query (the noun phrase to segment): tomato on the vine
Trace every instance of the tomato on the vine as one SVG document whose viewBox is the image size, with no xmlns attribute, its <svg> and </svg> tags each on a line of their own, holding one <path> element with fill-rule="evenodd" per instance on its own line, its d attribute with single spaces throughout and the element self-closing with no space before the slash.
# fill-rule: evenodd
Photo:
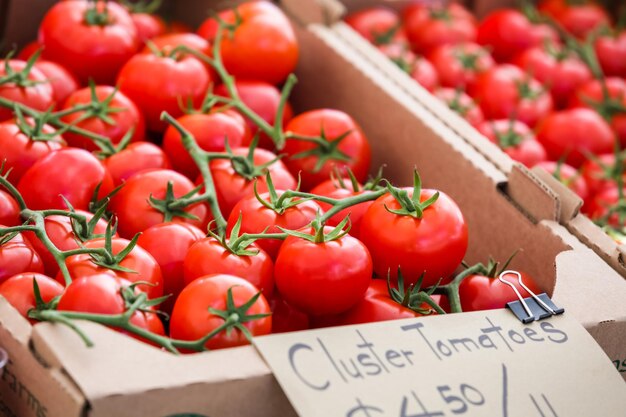
<svg viewBox="0 0 626 417">
<path fill-rule="evenodd" d="M 36 281 L 38 286 L 41 298 L 44 303 L 48 303 L 54 298 L 62 294 L 64 290 L 63 286 L 48 276 L 39 273 L 31 272 L 24 272 L 10 277 L 0 284 L 0 295 L 6 299 L 22 316 L 28 319 L 31 324 L 35 324 L 35 320 L 28 318 L 28 311 L 36 306 L 36 302 L 34 290 L 34 281 Z"/>
<path fill-rule="evenodd" d="M 349 15 L 345 18 L 345 22 L 364 38 L 375 45 L 396 42 L 407 41 L 405 32 L 401 29 L 401 21 L 399 15 L 392 9 L 382 6 L 375 6 L 358 11 Z"/>
<path fill-rule="evenodd" d="M 0 224 L 10 227 L 12 226 L 16 226 L 22 223 L 20 216 L 20 208 L 17 202 L 13 196 L 6 192 L 0 189 Z"/>
<path fill-rule="evenodd" d="M 487 276 L 480 274 L 474 274 L 465 278 L 461 283 L 459 287 L 459 294 L 463 311 L 479 311 L 504 308 L 507 303 L 513 301 L 518 301 L 518 298 L 514 291 L 507 285 L 502 284 L 497 278 Z M 537 294 L 543 292 L 531 277 L 527 274 L 520 272 L 524 283 L 533 293 Z M 514 279 L 503 277 L 509 282 L 514 285 L 523 297 L 531 296 Z"/>
<path fill-rule="evenodd" d="M 40 256 L 33 248 L 28 241 L 21 233 L 18 233 L 9 240 L 7 240 L 10 235 L 0 238 L 0 283 L 4 282 L 10 277 L 17 274 L 25 272 L 44 273 L 44 266 Z M 0 228 L 4 228 L 4 225 L 0 225 Z"/>
<path fill-rule="evenodd" d="M 528 167 L 532 167 L 542 161 L 547 160 L 547 153 L 543 146 L 536 140 L 535 136 L 527 125 L 517 120 L 495 120 L 484 122 L 477 127 L 477 130 L 492 142 L 496 144 L 508 155 L 514 160 L 521 162 Z"/>
<path fill-rule="evenodd" d="M 150 142 L 139 141 L 130 144 L 123 149 L 114 154 L 107 157 L 102 162 L 109 172 L 113 180 L 115 187 L 121 184 L 137 173 L 148 170 L 167 169 L 171 168 L 170 160 L 161 147 Z"/>
<path fill-rule="evenodd" d="M 622 30 L 621 32 L 616 32 L 600 36 L 595 40 L 594 47 L 597 58 L 601 66 L 605 76 L 609 77 L 614 76 L 626 78 L 626 31 Z"/>
<path fill-rule="evenodd" d="M 68 97 L 75 91 L 80 88 L 79 82 L 74 74 L 64 67 L 56 62 L 38 59 L 34 66 L 44 75 L 51 85 L 53 93 L 53 100 L 56 108 L 60 108 Z"/>
<path fill-rule="evenodd" d="M 443 87 L 456 88 L 467 88 L 475 82 L 477 75 L 495 66 L 495 62 L 486 48 L 474 43 L 468 42 L 464 43 L 443 45 L 431 51 L 427 59 L 432 63 L 438 74 L 440 82 Z"/>
<path fill-rule="evenodd" d="M 11 77 L 4 82 L 0 84 L 0 97 L 13 102 L 22 104 L 39 111 L 47 111 L 54 103 L 53 89 L 46 77 L 38 68 L 30 66 L 27 62 L 19 60 L 6 60 L 3 65 L 0 65 L 0 78 Z M 14 117 L 12 109 L 0 107 L 0 122 Z"/>
<path fill-rule="evenodd" d="M 616 159 L 615 153 L 599 154 L 594 158 L 584 162 L 578 175 L 587 185 L 589 190 L 589 194 L 595 194 L 613 182 L 618 181 L 620 174 L 622 181 L 626 180 L 626 165 L 625 161 Z"/>
<path fill-rule="evenodd" d="M 484 122 L 484 116 L 482 110 L 470 96 L 460 90 L 455 90 L 451 88 L 440 88 L 435 91 L 435 96 L 444 101 L 448 106 L 448 107 L 456 112 L 462 117 L 467 120 L 468 123 L 475 127 L 477 127 Z"/>
<path fill-rule="evenodd" d="M 431 93 L 439 84 L 439 78 L 436 70 L 430 61 L 421 56 L 414 54 L 409 48 L 409 46 L 403 43 L 396 42 L 380 45 L 378 48 L 381 52 L 420 85 Z"/>
</svg>

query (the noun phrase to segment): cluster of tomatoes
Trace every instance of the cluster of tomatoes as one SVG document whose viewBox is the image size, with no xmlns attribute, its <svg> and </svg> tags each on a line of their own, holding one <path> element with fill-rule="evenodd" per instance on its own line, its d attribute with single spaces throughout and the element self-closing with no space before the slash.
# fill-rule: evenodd
<svg viewBox="0 0 626 417">
<path fill-rule="evenodd" d="M 612 227 L 612 233 L 618 240 L 625 225 L 622 217 L 624 157 L 620 150 L 626 146 L 626 31 L 618 24 L 613 24 L 609 15 L 600 5 L 593 2 L 569 2 L 565 0 L 542 0 L 536 8 L 495 10 L 479 22 L 461 5 L 454 3 L 445 6 L 420 3 L 410 4 L 400 12 L 381 7 L 362 10 L 347 17 L 346 22 L 410 74 L 417 82 L 443 100 L 488 139 L 497 144 L 512 158 L 530 167 L 542 166 L 575 191 L 584 201 L 583 211 L 599 224 Z"/>
</svg>

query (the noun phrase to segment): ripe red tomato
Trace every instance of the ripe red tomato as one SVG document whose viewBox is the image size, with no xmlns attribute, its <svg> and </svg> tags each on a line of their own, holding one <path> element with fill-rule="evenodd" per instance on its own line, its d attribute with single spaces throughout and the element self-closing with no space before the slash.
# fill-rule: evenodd
<svg viewBox="0 0 626 417">
<path fill-rule="evenodd" d="M 211 48 L 209 42 L 205 39 L 193 33 L 167 33 L 150 40 L 151 45 L 144 47 L 142 53 L 149 54 L 153 53 L 153 48 L 164 54 L 171 54 L 174 48 L 181 46 L 184 46 L 202 53 L 208 56 L 211 56 Z"/>
<path fill-rule="evenodd" d="M 564 0 L 556 0 L 562 2 L 562 7 L 551 8 L 553 12 L 552 16 L 556 21 L 562 25 L 564 29 L 580 39 L 584 39 L 594 30 L 602 26 L 610 26 L 610 19 L 607 13 L 601 6 L 589 2 L 585 2 L 578 4 Z"/>
<path fill-rule="evenodd" d="M 617 211 L 609 215 L 610 208 L 616 207 L 620 200 L 620 194 L 618 186 L 614 183 L 609 183 L 589 199 L 585 212 L 592 220 L 606 220 L 610 226 L 620 229 L 624 228 L 624 222 Z"/>
<path fill-rule="evenodd" d="M 33 67 L 28 72 L 25 78 L 24 82 L 7 82 L 0 85 L 0 97 L 14 102 L 23 104 L 36 110 L 44 111 L 50 108 L 54 102 L 52 85 L 47 80 L 46 76 L 37 68 Z M 0 78 L 7 76 L 6 67 L 10 68 L 14 73 L 20 73 L 26 69 L 27 62 L 19 60 L 8 60 L 5 64 L 0 66 Z M 0 107 L 0 121 L 11 119 L 13 115 L 12 109 Z"/>
<path fill-rule="evenodd" d="M 267 233 L 281 233 L 279 226 L 285 229 L 294 230 L 301 228 L 309 224 L 316 216 L 317 212 L 323 211 L 317 203 L 309 200 L 285 209 L 280 213 L 266 207 L 258 201 L 255 195 L 250 195 L 241 199 L 233 208 L 228 218 L 227 227 L 227 233 L 229 234 L 241 215 L 241 222 L 240 233 L 251 233 L 255 234 L 263 232 L 267 227 Z M 259 239 L 255 243 L 266 252 L 275 261 L 279 249 L 283 242 L 277 239 Z M 259 195 L 264 200 L 270 203 L 270 196 L 267 192 Z M 284 191 L 277 190 L 279 197 Z"/>
<path fill-rule="evenodd" d="M 130 16 L 136 28 L 139 43 L 143 45 L 147 40 L 151 40 L 167 32 L 167 24 L 162 18 L 157 15 L 150 13 L 137 13 L 131 12 Z"/>
<path fill-rule="evenodd" d="M 129 178 L 122 189 L 111 199 L 110 209 L 117 215 L 119 221 L 118 232 L 122 237 L 131 238 L 137 233 L 141 232 L 150 227 L 168 220 L 163 212 L 153 207 L 150 203 L 150 197 L 159 200 L 165 199 L 168 183 L 172 184 L 174 197 L 180 197 L 192 191 L 195 187 L 189 179 L 175 171 L 164 169 L 158 169 L 140 172 Z M 191 224 L 204 231 L 211 217 L 208 207 L 205 203 L 197 203 L 181 210 L 198 218 L 192 219 L 178 216 L 174 216 L 171 220 Z"/>
<path fill-rule="evenodd" d="M 383 6 L 375 6 L 358 11 L 349 15 L 345 19 L 345 23 L 351 26 L 354 30 L 371 43 L 376 44 L 385 44 L 392 40 L 397 42 L 407 37 L 401 29 L 401 23 L 398 13 L 391 9 Z M 393 34 L 393 38 L 389 39 L 389 34 Z"/>
<path fill-rule="evenodd" d="M 326 109 L 319 109 L 302 113 L 291 120 L 287 126 L 286 131 L 293 134 L 310 137 L 316 137 L 323 136 L 325 140 L 319 145 L 307 141 L 288 139 L 285 145 L 284 152 L 288 155 L 287 166 L 294 175 L 300 174 L 302 188 L 307 191 L 321 182 L 330 178 L 330 173 L 336 166 L 341 172 L 346 168 L 351 169 L 358 181 L 365 181 L 370 166 L 371 154 L 369 142 L 355 121 L 347 114 L 338 110 Z M 304 152 L 316 150 L 316 154 L 299 157 Z M 338 139 L 342 139 L 339 144 L 334 144 Z"/>
<path fill-rule="evenodd" d="M 483 275 L 475 274 L 467 277 L 462 281 L 459 287 L 459 294 L 463 311 L 478 311 L 505 308 L 506 303 L 519 300 L 514 291 L 507 285 L 502 283 L 496 278 L 488 277 Z M 533 293 L 538 294 L 542 292 L 538 286 L 530 276 L 520 271 L 524 283 Z M 505 276 L 504 279 L 512 283 L 524 297 L 530 296 L 518 283 L 516 278 Z"/>
<path fill-rule="evenodd" d="M 443 45 L 433 50 L 428 56 L 428 60 L 432 63 L 438 74 L 440 82 L 443 87 L 458 88 L 467 88 L 475 82 L 477 75 L 495 66 L 495 62 L 487 50 L 476 43 L 464 43 Z"/>
<path fill-rule="evenodd" d="M 507 119 L 514 117 L 532 128 L 553 110 L 553 102 L 549 93 L 543 89 L 540 83 L 530 75 L 524 72 L 519 68 L 509 64 L 504 64 L 487 71 L 478 77 L 473 89 L 470 93 L 479 104 L 484 114 L 487 119 Z"/>
<path fill-rule="evenodd" d="M 468 243 L 467 225 L 459 208 L 454 201 L 443 192 L 439 192 L 439 197 L 436 202 L 425 209 L 421 219 L 391 213 L 388 209 L 397 210 L 402 207 L 390 193 L 382 196 L 373 203 L 363 217 L 361 226 L 360 239 L 368 248 L 372 256 L 375 274 L 383 279 L 389 274 L 393 280 L 397 279 L 397 271 L 400 266 L 406 283 L 416 283 L 421 274 L 425 272 L 423 287 L 433 286 L 441 278 L 446 282 L 464 258 Z M 436 190 L 422 188 L 419 200 L 424 202 L 435 194 Z M 413 188 L 404 188 L 410 198 L 413 194 Z"/>
<path fill-rule="evenodd" d="M 75 209 L 87 210 L 95 191 L 99 184 L 97 199 L 103 198 L 113 189 L 113 182 L 109 173 L 99 160 L 92 154 L 82 149 L 72 148 L 66 148 L 52 152 L 35 162 L 24 174 L 19 182 L 17 187 L 29 208 L 37 210 L 57 208 L 66 209 L 66 204 L 61 195 L 65 197 Z M 75 180 L 68 182 L 68 177 Z"/>
<path fill-rule="evenodd" d="M 16 200 L 8 193 L 0 189 L 0 224 L 10 227 L 13 226 L 21 225 L 20 210 L 19 206 Z"/>
<path fill-rule="evenodd" d="M 431 92 L 439 85 L 439 78 L 435 67 L 425 58 L 416 55 L 408 49 L 408 45 L 397 42 L 380 45 L 378 49 L 401 69 L 405 72 L 414 80 L 428 91 Z"/>
<path fill-rule="evenodd" d="M 129 13 L 120 5 L 112 2 L 89 2 L 73 0 L 57 3 L 47 12 L 39 28 L 38 41 L 45 47 L 45 58 L 59 63 L 75 74 L 83 84 L 91 79 L 100 84 L 113 84 L 117 73 L 138 49 L 139 42 L 135 26 Z"/>
<path fill-rule="evenodd" d="M 226 140 L 230 146 L 234 148 L 250 142 L 250 132 L 244 120 L 237 114 L 230 110 L 207 113 L 193 113 L 184 115 L 176 120 L 193 135 L 197 143 L 203 150 L 211 152 L 224 152 Z M 190 178 L 195 179 L 200 173 L 195 163 L 184 146 L 179 131 L 173 126 L 169 126 L 165 132 L 163 140 L 163 149 L 170 159 L 174 169 Z"/>
<path fill-rule="evenodd" d="M 171 168 L 170 160 L 163 150 L 158 146 L 150 142 L 139 141 L 130 144 L 122 150 L 104 159 L 103 163 L 111 175 L 115 186 L 119 185 L 127 180 L 135 174 L 146 170 L 167 169 Z"/>
<path fill-rule="evenodd" d="M 214 274 L 225 274 L 237 276 L 246 280 L 252 284 L 262 292 L 266 299 L 270 299 L 274 291 L 273 262 L 269 255 L 255 244 L 249 245 L 248 250 L 259 252 L 255 255 L 239 255 L 232 252 L 213 237 L 207 237 L 198 241 L 189 248 L 183 264 L 185 286 L 193 281 L 204 276 Z"/>
<path fill-rule="evenodd" d="M 281 298 L 279 294 L 275 293 L 274 296 L 270 302 L 272 314 L 272 333 L 281 333 L 304 330 L 308 330 L 310 328 L 309 317 L 305 314 L 297 310 L 288 304 Z"/>
<path fill-rule="evenodd" d="M 30 59 L 38 50 L 42 49 L 42 45 L 37 41 L 36 40 L 30 42 L 23 47 L 18 54 L 17 53 L 16 59 L 26 61 Z"/>
<path fill-rule="evenodd" d="M 184 340 L 197 340 L 213 331 L 224 324 L 224 319 L 210 312 L 210 308 L 224 311 L 228 310 L 227 301 L 229 289 L 231 291 L 235 307 L 241 307 L 259 292 L 254 286 L 244 279 L 229 275 L 219 274 L 206 276 L 195 280 L 183 289 L 175 304 L 170 321 L 170 334 L 172 338 Z M 219 332 L 216 336 L 208 340 L 205 347 L 209 349 L 219 349 L 244 345 L 249 343 L 244 334 L 237 328 L 232 328 L 232 330 Z M 254 337 L 271 333 L 272 323 L 271 315 L 242 323 Z M 265 297 L 261 295 L 246 312 L 246 315 L 267 314 L 271 312 Z"/>
<path fill-rule="evenodd" d="M 609 153 L 607 154 L 597 155 L 596 159 L 590 159 L 584 162 L 581 168 L 581 172 L 577 175 L 582 178 L 587 185 L 589 190 L 589 194 L 595 194 L 607 186 L 612 182 L 616 181 L 618 176 L 618 170 L 622 170 L 622 179 L 626 181 L 626 173 L 623 165 L 622 167 L 616 166 L 617 162 L 614 153 Z"/>
<path fill-rule="evenodd" d="M 168 222 L 155 225 L 145 230 L 138 239 L 137 244 L 151 254 L 159 265 L 162 273 L 164 284 L 163 294 L 168 295 L 172 295 L 161 305 L 160 310 L 170 313 L 177 297 L 185 285 L 183 273 L 183 263 L 189 249 L 194 243 L 206 236 L 202 231 L 193 225 L 181 223 Z"/>
<path fill-rule="evenodd" d="M 33 281 L 37 282 L 42 300 L 46 303 L 50 302 L 53 298 L 63 293 L 64 287 L 53 279 L 43 274 L 30 272 L 26 272 L 12 276 L 0 284 L 0 295 L 6 299 L 22 316 L 28 319 L 31 324 L 35 324 L 35 320 L 28 318 L 28 311 L 36 306 L 36 302 L 34 292 L 34 286 Z"/>
<path fill-rule="evenodd" d="M 113 144 L 118 144 L 131 128 L 135 130 L 130 141 L 140 141 L 145 139 L 145 121 L 142 114 L 134 103 L 121 92 L 110 86 L 95 86 L 95 96 L 99 104 L 92 104 L 92 109 L 85 111 L 78 111 L 64 116 L 61 120 L 66 123 L 109 138 Z M 82 105 L 88 105 L 92 103 L 92 88 L 83 88 L 70 95 L 61 110 L 67 110 Z M 100 148 L 91 140 L 79 134 L 67 132 L 63 135 L 70 145 L 92 151 Z M 108 103 L 103 105 L 100 103 Z"/>
<path fill-rule="evenodd" d="M 20 232 L 10 240 L 4 243 L 0 244 L 0 283 L 4 282 L 10 277 L 17 274 L 25 272 L 44 273 L 43 263 L 39 255 Z M 7 227 L 0 224 L 0 229 Z"/>
<path fill-rule="evenodd" d="M 540 126 L 536 137 L 544 146 L 550 159 L 557 160 L 565 156 L 565 161 L 577 169 L 587 159 L 586 152 L 597 155 L 611 152 L 614 147 L 615 136 L 607 122 L 595 111 L 585 108 L 577 108 L 556 112 L 548 116 Z"/>
<path fill-rule="evenodd" d="M 51 86 L 53 94 L 53 100 L 56 108 L 59 108 L 72 93 L 80 88 L 80 85 L 75 75 L 58 63 L 39 59 L 35 64 L 35 66 L 46 78 L 49 82 Z"/>
<path fill-rule="evenodd" d="M 626 78 L 626 31 L 621 31 L 598 37 L 593 45 L 599 62 L 606 77 L 607 76 L 616 76 Z"/>
<path fill-rule="evenodd" d="M 470 96 L 459 90 L 455 90 L 451 88 L 440 88 L 435 93 L 435 95 L 446 103 L 448 107 L 458 113 L 462 117 L 466 119 L 472 126 L 477 127 L 484 122 L 484 116 L 481 109 Z"/>
<path fill-rule="evenodd" d="M 63 138 L 60 134 L 52 140 L 36 140 L 29 131 L 36 124 L 32 119 L 26 118 L 26 125 L 19 124 L 15 119 L 6 121 L 0 123 L 0 161 L 4 161 L 6 170 L 11 169 L 8 179 L 13 185 L 17 185 L 25 172 L 36 162 L 53 151 L 60 149 L 64 146 Z M 46 124 L 41 129 L 41 134 L 46 135 L 52 135 L 56 130 L 52 127 Z"/>
<path fill-rule="evenodd" d="M 225 66 L 229 73 L 238 79 L 259 80 L 274 84 L 280 84 L 288 75 L 294 71 L 298 60 L 299 50 L 297 39 L 290 22 L 283 12 L 275 5 L 267 1 L 257 1 L 240 4 L 235 10 L 224 11 L 218 15 L 223 21 L 232 24 L 236 21 L 236 13 L 241 21 L 231 37 L 225 30 L 220 46 L 221 54 Z M 214 18 L 209 18 L 198 28 L 198 34 L 213 43 L 219 26 Z"/>
<path fill-rule="evenodd" d="M 532 167 L 542 161 L 547 160 L 547 153 L 543 146 L 536 140 L 535 136 L 529 128 L 522 122 L 515 120 L 497 120 L 493 121 L 487 121 L 478 126 L 477 130 L 491 141 L 503 149 L 503 151 L 513 159 L 522 163 L 528 167 Z"/>
<path fill-rule="evenodd" d="M 274 274 L 277 289 L 288 304 L 309 315 L 318 316 L 338 314 L 348 310 L 362 299 L 370 283 L 372 275 L 372 259 L 366 246 L 355 238 L 347 234 L 338 239 L 320 243 L 315 243 L 300 237 L 289 236 L 280 248 L 275 264 Z M 311 227 L 299 231 L 315 236 L 315 231 Z M 323 232 L 328 233 L 333 229 L 327 225 Z"/>
<path fill-rule="evenodd" d="M 569 188 L 581 198 L 584 202 L 587 201 L 591 194 L 591 190 L 586 181 L 575 168 L 565 163 L 559 163 L 552 161 L 542 161 L 535 166 L 541 167 Z"/>
</svg>

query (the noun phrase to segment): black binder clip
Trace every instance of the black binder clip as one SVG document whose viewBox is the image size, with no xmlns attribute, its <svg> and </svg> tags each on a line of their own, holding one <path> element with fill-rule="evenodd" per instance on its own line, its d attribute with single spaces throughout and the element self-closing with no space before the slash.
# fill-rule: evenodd
<svg viewBox="0 0 626 417">
<path fill-rule="evenodd" d="M 506 307 L 510 309 L 521 322 L 525 324 L 563 313 L 564 309 L 556 306 L 550 298 L 544 293 L 537 295 L 530 290 L 523 282 L 519 272 L 511 270 L 505 270 L 499 274 L 499 281 L 511 287 L 520 301 L 513 301 L 506 304 Z M 514 284 L 504 279 L 505 275 L 513 275 L 517 276 L 517 283 L 531 296 L 524 299 Z"/>
</svg>

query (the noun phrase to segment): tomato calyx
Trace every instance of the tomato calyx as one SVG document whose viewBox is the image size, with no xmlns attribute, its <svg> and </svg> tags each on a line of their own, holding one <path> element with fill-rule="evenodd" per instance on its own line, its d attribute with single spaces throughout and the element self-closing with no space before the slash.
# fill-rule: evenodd
<svg viewBox="0 0 626 417">
<path fill-rule="evenodd" d="M 44 132 L 44 126 L 48 123 L 52 116 L 50 111 L 43 113 L 38 117 L 33 117 L 34 124 L 28 122 L 25 118 L 23 113 L 19 107 L 15 106 L 14 111 L 16 118 L 16 125 L 19 129 L 30 141 L 37 142 L 55 142 L 65 144 L 65 141 L 59 136 L 67 130 L 67 128 L 65 128 L 48 133 Z"/>
<path fill-rule="evenodd" d="M 253 191 L 257 201 L 265 207 L 281 215 L 288 209 L 303 203 L 314 199 L 314 197 L 298 198 L 292 195 L 290 191 L 284 192 L 279 196 L 273 183 L 273 181 L 269 172 L 266 172 L 265 176 L 269 197 L 269 201 L 263 198 L 259 193 L 257 187 L 257 180 L 256 178 L 253 187 Z M 300 178 L 299 176 L 297 185 L 294 190 L 297 194 L 300 188 Z"/>
<path fill-rule="evenodd" d="M 478 60 L 484 56 L 485 52 L 482 51 L 470 52 L 465 51 L 461 48 L 457 48 L 454 54 L 455 57 L 461 65 L 463 69 L 476 71 L 478 68 Z"/>
<path fill-rule="evenodd" d="M 223 319 L 224 323 L 207 335 L 206 340 L 223 331 L 228 335 L 235 329 L 241 331 L 250 342 L 253 336 L 243 324 L 249 322 L 270 316 L 270 313 L 249 314 L 247 313 L 261 295 L 261 292 L 258 292 L 246 302 L 237 308 L 233 300 L 232 287 L 227 290 L 226 299 L 226 309 L 221 310 L 209 307 L 208 312 Z"/>
<path fill-rule="evenodd" d="M 425 201 L 421 202 L 420 200 L 422 187 L 421 178 L 416 169 L 414 172 L 414 183 L 412 196 L 410 197 L 407 191 L 393 186 L 389 183 L 387 183 L 387 189 L 390 193 L 400 205 L 401 209 L 391 209 L 385 205 L 386 210 L 391 213 L 402 216 L 410 216 L 417 219 L 421 219 L 425 210 L 436 202 L 440 195 L 438 191 Z"/>
<path fill-rule="evenodd" d="M 98 266 L 115 271 L 121 272 L 134 273 L 135 271 L 120 265 L 121 262 L 129 255 L 136 245 L 139 235 L 138 233 L 133 237 L 126 247 L 117 254 L 113 254 L 112 242 L 113 236 L 117 227 L 113 223 L 115 221 L 110 221 L 107 226 L 104 238 L 104 247 L 89 254 L 93 263 Z"/>
<path fill-rule="evenodd" d="M 42 49 L 38 49 L 28 60 L 24 68 L 20 71 L 16 71 L 10 66 L 10 61 L 15 51 L 10 51 L 4 60 L 4 69 L 5 75 L 0 78 L 0 85 L 11 84 L 20 88 L 25 88 L 48 83 L 48 80 L 42 81 L 33 80 L 29 79 L 30 73 L 42 52 Z"/>
<path fill-rule="evenodd" d="M 343 237 L 349 233 L 350 228 L 349 219 L 349 215 L 345 217 L 342 221 L 329 232 L 325 233 L 324 227 L 325 228 L 324 220 L 318 212 L 317 217 L 311 223 L 313 234 L 292 230 L 285 229 L 277 225 L 279 229 L 288 235 L 304 239 L 312 243 L 319 244 L 325 243 L 341 239 Z"/>
<path fill-rule="evenodd" d="M 536 100 L 537 99 L 547 92 L 546 88 L 542 86 L 535 88 L 531 84 L 532 78 L 529 74 L 523 79 L 515 82 L 520 99 Z"/>
<path fill-rule="evenodd" d="M 265 163 L 258 165 L 254 164 L 254 152 L 257 147 L 259 139 L 258 135 L 255 135 L 250 146 L 246 156 L 234 154 L 227 140 L 225 142 L 225 147 L 233 168 L 236 173 L 247 180 L 250 181 L 262 176 L 268 172 L 268 168 L 281 159 L 282 159 L 283 155 L 279 155 L 275 158 Z"/>
<path fill-rule="evenodd" d="M 470 110 L 476 106 L 472 102 L 465 105 L 460 101 L 464 93 L 461 88 L 455 89 L 455 94 L 451 100 L 447 102 L 448 107 L 462 116 L 465 117 Z"/>
<path fill-rule="evenodd" d="M 283 240 L 287 237 L 287 233 L 266 233 L 267 227 L 263 232 L 254 234 L 249 233 L 239 234 L 240 232 L 242 220 L 242 214 L 240 213 L 237 221 L 233 227 L 227 240 L 225 235 L 220 236 L 210 230 L 208 232 L 210 236 L 211 236 L 223 246 L 227 250 L 232 254 L 238 256 L 256 256 L 259 252 L 258 248 L 250 250 L 247 248 L 257 240 L 270 238 Z"/>
<path fill-rule="evenodd" d="M 450 13 L 446 8 L 434 7 L 429 9 L 429 14 L 430 18 L 437 20 L 442 20 L 446 22 L 452 22 L 452 17 Z"/>
<path fill-rule="evenodd" d="M 381 32 L 372 31 L 371 34 L 375 45 L 385 45 L 391 43 L 394 39 L 399 30 L 403 27 L 400 23 L 389 28 L 388 30 Z"/>
<path fill-rule="evenodd" d="M 102 2 L 104 3 L 103 10 L 99 10 L 98 4 L 101 2 L 99 0 L 95 0 L 89 8 L 85 11 L 84 18 L 85 23 L 89 26 L 100 26 L 102 27 L 107 26 L 113 23 L 113 21 L 109 13 L 106 1 Z"/>
<path fill-rule="evenodd" d="M 506 149 L 517 146 L 523 142 L 526 138 L 525 136 L 515 131 L 515 119 L 513 116 L 509 121 L 508 127 L 506 131 L 502 131 L 497 129 L 494 122 L 492 125 L 492 129 L 499 145 L 502 149 Z"/>
<path fill-rule="evenodd" d="M 126 0 L 121 0 L 120 3 L 131 13 L 138 13 L 153 14 L 160 8 L 162 4 L 162 0 L 142 0 L 133 2 Z"/>
<path fill-rule="evenodd" d="M 433 286 L 425 291 L 421 289 L 425 273 L 424 271 L 415 284 L 410 284 L 408 288 L 405 288 L 404 279 L 400 267 L 398 267 L 397 282 L 397 287 L 392 286 L 391 274 L 388 272 L 387 281 L 387 286 L 389 297 L 397 303 L 413 311 L 422 315 L 429 315 L 435 312 L 439 314 L 446 314 L 444 310 L 434 301 L 431 296 L 436 290 L 438 285 Z M 420 307 L 426 302 L 432 309 L 425 309 Z"/>
<path fill-rule="evenodd" d="M 149 197 L 149 202 L 150 206 L 163 214 L 164 218 L 163 222 L 171 222 L 176 217 L 194 220 L 198 220 L 198 217 L 183 210 L 191 204 L 196 204 L 198 201 L 192 198 L 199 192 L 203 185 L 200 185 L 180 197 L 176 197 L 174 193 L 172 181 L 168 181 L 166 188 L 165 199 L 157 199 L 151 193 Z"/>
<path fill-rule="evenodd" d="M 84 120 L 92 118 L 96 118 L 101 120 L 108 125 L 114 125 L 117 123 L 108 115 L 127 111 L 127 109 L 120 107 L 112 107 L 111 103 L 118 91 L 116 86 L 111 93 L 102 100 L 98 98 L 96 90 L 96 84 L 91 80 L 89 81 L 90 97 L 90 102 L 80 107 L 85 111 L 74 123 L 78 123 Z"/>
<path fill-rule="evenodd" d="M 309 157 L 316 157 L 317 160 L 312 172 L 318 173 L 327 162 L 332 161 L 350 162 L 352 158 L 338 148 L 342 141 L 352 133 L 352 129 L 341 134 L 333 140 L 329 140 L 326 135 L 323 124 L 320 129 L 320 137 L 303 136 L 291 133 L 287 133 L 288 138 L 312 143 L 316 145 L 314 148 L 292 155 L 289 159 L 299 159 Z"/>
</svg>

